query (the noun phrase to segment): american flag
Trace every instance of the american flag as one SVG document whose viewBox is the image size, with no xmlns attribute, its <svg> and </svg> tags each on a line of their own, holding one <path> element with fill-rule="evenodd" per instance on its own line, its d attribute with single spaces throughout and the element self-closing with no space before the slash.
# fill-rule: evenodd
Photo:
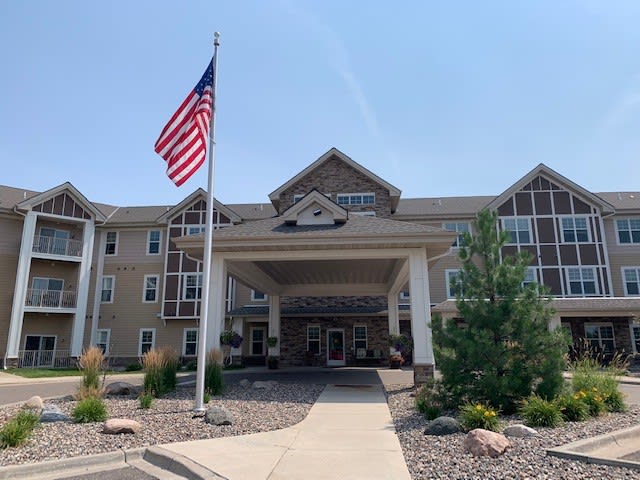
<svg viewBox="0 0 640 480">
<path fill-rule="evenodd" d="M 200 80 L 165 126 L 155 144 L 155 150 L 167 163 L 167 175 L 178 187 L 190 178 L 205 161 L 207 141 L 213 105 L 213 83 L 214 73 L 212 60 Z"/>
</svg>

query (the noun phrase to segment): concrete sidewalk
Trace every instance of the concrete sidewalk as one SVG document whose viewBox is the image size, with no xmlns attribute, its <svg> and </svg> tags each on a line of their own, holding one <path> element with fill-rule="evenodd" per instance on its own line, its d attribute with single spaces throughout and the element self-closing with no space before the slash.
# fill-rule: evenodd
<svg viewBox="0 0 640 480">
<path fill-rule="evenodd" d="M 339 478 L 343 480 L 365 478 L 371 480 L 383 479 L 396 480 L 411 479 L 394 427 L 383 390 L 381 385 L 328 385 L 303 421 L 296 425 L 285 429 L 249 435 L 161 445 L 157 450 L 185 457 L 224 477 L 235 480 L 277 480 L 297 478 L 314 479 Z"/>
</svg>

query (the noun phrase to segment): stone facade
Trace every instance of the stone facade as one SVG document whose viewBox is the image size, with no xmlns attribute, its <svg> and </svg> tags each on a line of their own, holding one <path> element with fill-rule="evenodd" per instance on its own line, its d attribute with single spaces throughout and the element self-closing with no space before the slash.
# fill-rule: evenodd
<svg viewBox="0 0 640 480">
<path fill-rule="evenodd" d="M 352 296 L 336 296 L 332 297 L 281 297 L 281 308 L 327 307 L 337 308 L 379 306 L 386 308 L 387 304 L 387 298 L 379 296 L 356 297 Z"/>
<path fill-rule="evenodd" d="M 585 324 L 592 323 L 600 324 L 605 323 L 609 323 L 613 326 L 616 351 L 620 353 L 624 353 L 628 354 L 633 352 L 633 348 L 631 342 L 631 335 L 630 324 L 633 318 L 627 317 L 562 317 L 562 324 L 570 326 L 572 339 L 574 345 L 581 346 L 585 338 Z"/>
<path fill-rule="evenodd" d="M 421 385 L 434 378 L 435 370 L 435 365 L 420 365 L 414 364 L 413 368 L 414 374 L 414 385 Z"/>
</svg>

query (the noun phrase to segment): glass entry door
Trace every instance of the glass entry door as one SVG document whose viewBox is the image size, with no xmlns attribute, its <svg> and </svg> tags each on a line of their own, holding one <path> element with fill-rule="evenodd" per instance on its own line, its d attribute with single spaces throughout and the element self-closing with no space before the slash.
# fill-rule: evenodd
<svg viewBox="0 0 640 480">
<path fill-rule="evenodd" d="M 344 329 L 327 329 L 327 366 L 343 366 L 346 364 L 345 359 Z"/>
<path fill-rule="evenodd" d="M 23 353 L 21 364 L 22 367 L 52 367 L 55 348 L 56 336 L 27 335 L 25 341 L 25 349 Z"/>
</svg>

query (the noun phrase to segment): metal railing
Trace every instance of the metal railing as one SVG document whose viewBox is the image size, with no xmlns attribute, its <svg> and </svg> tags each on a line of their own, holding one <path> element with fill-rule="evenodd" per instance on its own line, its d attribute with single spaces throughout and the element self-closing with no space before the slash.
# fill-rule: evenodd
<svg viewBox="0 0 640 480">
<path fill-rule="evenodd" d="M 78 240 L 72 239 L 57 238 L 48 236 L 41 236 L 35 235 L 32 250 L 35 253 L 42 253 L 47 254 L 78 257 L 82 256 L 82 242 Z"/>
<path fill-rule="evenodd" d="M 25 306 L 29 307 L 52 308 L 62 308 L 67 309 L 76 307 L 76 292 L 70 291 L 49 290 L 39 289 L 28 289 L 25 300 Z"/>
<path fill-rule="evenodd" d="M 70 350 L 20 350 L 18 353 L 18 364 L 19 368 L 67 368 L 75 365 L 75 359 L 70 356 Z"/>
</svg>

